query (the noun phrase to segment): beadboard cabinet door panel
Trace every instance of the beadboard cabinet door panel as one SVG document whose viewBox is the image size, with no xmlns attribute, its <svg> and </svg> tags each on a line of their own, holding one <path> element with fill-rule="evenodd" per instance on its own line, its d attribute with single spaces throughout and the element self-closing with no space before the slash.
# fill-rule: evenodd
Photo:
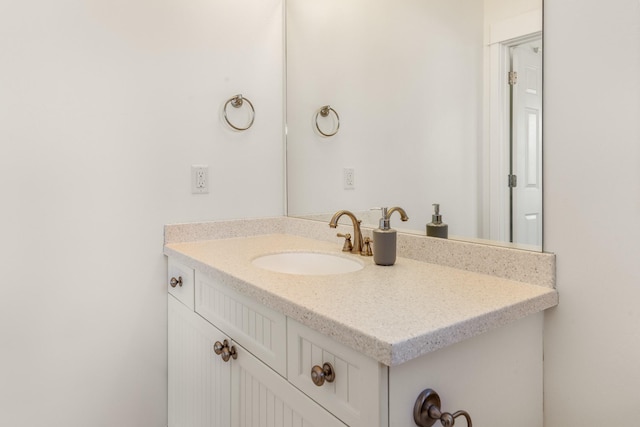
<svg viewBox="0 0 640 427">
<path fill-rule="evenodd" d="M 232 386 L 231 390 L 232 418 L 232 427 L 348 427 L 285 380 L 243 348 L 236 346 L 238 350 L 238 358 L 232 362 Z"/>
<path fill-rule="evenodd" d="M 168 295 L 168 413 L 169 427 L 230 427 L 230 364 L 223 361 L 214 351 L 214 342 L 228 339 L 225 335 L 172 296 Z"/>
</svg>

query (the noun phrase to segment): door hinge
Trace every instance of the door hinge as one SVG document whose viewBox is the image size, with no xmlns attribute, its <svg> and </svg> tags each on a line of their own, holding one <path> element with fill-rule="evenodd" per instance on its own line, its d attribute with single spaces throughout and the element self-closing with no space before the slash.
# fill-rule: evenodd
<svg viewBox="0 0 640 427">
<path fill-rule="evenodd" d="M 512 174 L 511 174 L 509 175 L 508 176 L 508 187 L 513 188 L 517 187 L 517 176 Z"/>
<path fill-rule="evenodd" d="M 510 71 L 508 74 L 508 81 L 509 85 L 513 86 L 514 85 L 517 83 L 518 75 L 518 73 L 514 71 Z"/>
</svg>

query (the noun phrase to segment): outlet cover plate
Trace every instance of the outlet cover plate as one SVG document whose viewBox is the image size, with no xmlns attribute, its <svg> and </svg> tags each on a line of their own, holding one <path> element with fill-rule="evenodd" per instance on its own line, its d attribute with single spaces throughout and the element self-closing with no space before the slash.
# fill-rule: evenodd
<svg viewBox="0 0 640 427">
<path fill-rule="evenodd" d="M 191 180 L 192 194 L 205 194 L 209 192 L 209 174 L 208 165 L 191 165 Z"/>
<path fill-rule="evenodd" d="M 343 171 L 343 188 L 346 190 L 351 190 L 355 189 L 355 172 L 354 168 L 344 168 Z"/>
</svg>

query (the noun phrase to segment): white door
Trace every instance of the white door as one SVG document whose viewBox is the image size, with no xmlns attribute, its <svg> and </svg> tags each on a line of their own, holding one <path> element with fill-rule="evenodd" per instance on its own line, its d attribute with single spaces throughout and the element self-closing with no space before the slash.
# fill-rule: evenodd
<svg viewBox="0 0 640 427">
<path fill-rule="evenodd" d="M 512 88 L 512 175 L 516 176 L 517 181 L 512 189 L 512 241 L 515 243 L 542 247 L 542 84 L 542 44 L 539 40 L 520 45 L 512 48 L 512 70 L 517 73 L 517 79 Z"/>
</svg>

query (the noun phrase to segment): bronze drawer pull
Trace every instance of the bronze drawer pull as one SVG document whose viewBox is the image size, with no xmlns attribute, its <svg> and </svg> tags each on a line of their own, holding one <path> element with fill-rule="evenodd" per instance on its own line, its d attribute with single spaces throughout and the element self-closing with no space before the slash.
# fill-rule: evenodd
<svg viewBox="0 0 640 427">
<path fill-rule="evenodd" d="M 326 381 L 332 383 L 335 379 L 335 372 L 332 365 L 329 363 L 324 363 L 322 367 L 316 365 L 312 367 L 311 374 L 311 378 L 314 384 L 319 387 L 323 385 Z"/>
</svg>

